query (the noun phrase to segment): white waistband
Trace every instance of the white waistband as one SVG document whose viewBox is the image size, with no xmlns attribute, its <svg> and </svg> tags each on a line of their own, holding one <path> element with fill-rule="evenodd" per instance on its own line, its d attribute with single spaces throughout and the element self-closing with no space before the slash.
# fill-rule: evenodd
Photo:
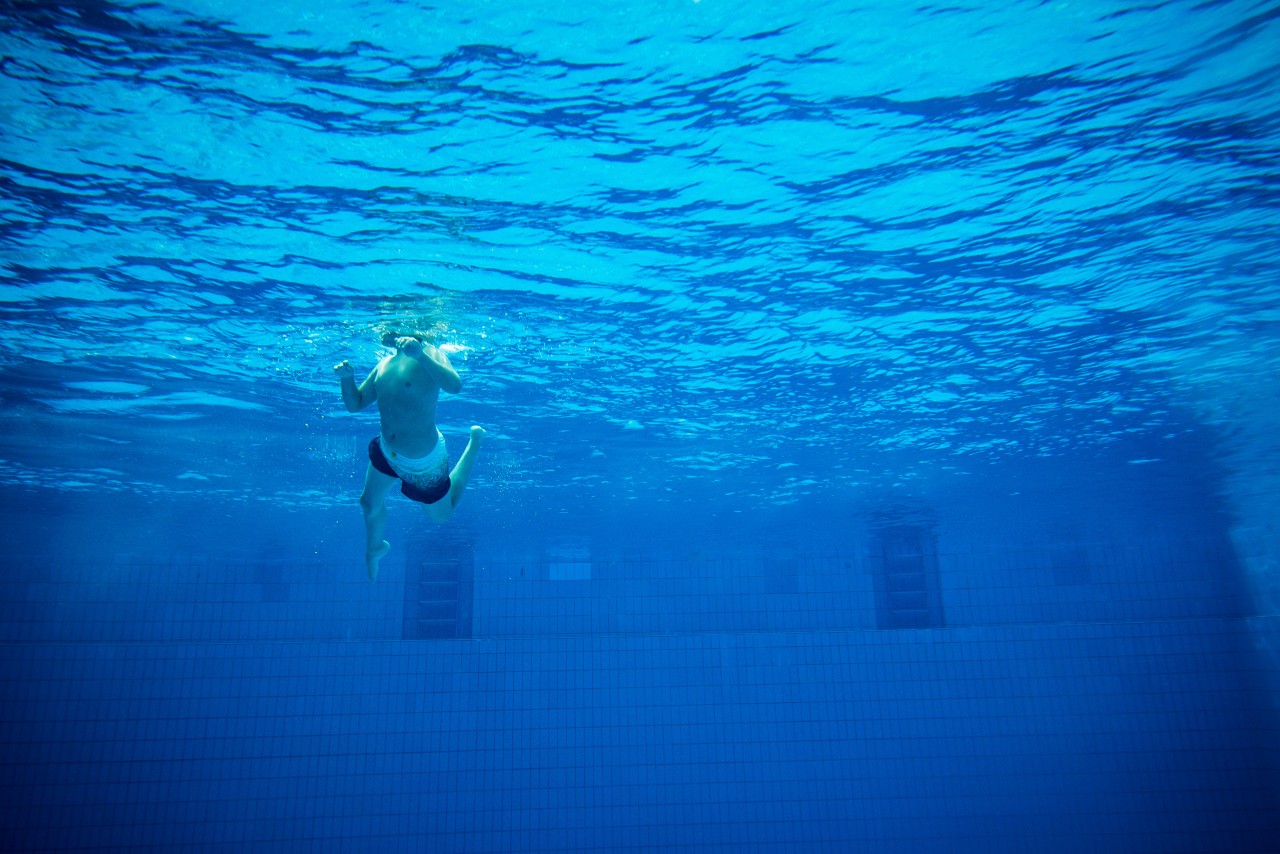
<svg viewBox="0 0 1280 854">
<path fill-rule="evenodd" d="M 420 458 L 408 457 L 390 449 L 384 437 L 379 436 L 379 443 L 385 457 L 395 470 L 416 474 L 433 472 L 443 465 L 447 468 L 447 451 L 443 434 L 437 428 L 437 442 L 430 453 L 426 457 Z"/>
</svg>

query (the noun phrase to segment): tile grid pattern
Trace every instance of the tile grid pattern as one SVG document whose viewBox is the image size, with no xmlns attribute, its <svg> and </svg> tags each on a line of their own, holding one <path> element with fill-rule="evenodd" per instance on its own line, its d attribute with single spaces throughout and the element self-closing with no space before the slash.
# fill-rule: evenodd
<svg viewBox="0 0 1280 854">
<path fill-rule="evenodd" d="M 182 562 L 18 567 L 2 585 L 0 845 L 6 850 L 573 851 L 936 851 L 1266 851 L 1280 829 L 1276 785 L 1276 720 L 1257 644 L 1280 637 L 1275 616 L 1242 617 L 1210 564 L 1178 567 L 1154 550 L 1109 576 L 1102 560 L 1056 586 L 1075 613 L 1048 595 L 1064 568 L 1047 557 L 952 555 L 939 559 L 949 622 L 966 611 L 960 579 L 1009 577 L 1006 585 L 970 585 L 970 613 L 990 620 L 929 629 L 879 630 L 866 557 L 597 560 L 588 579 L 537 577 L 531 561 L 475 559 L 473 638 L 406 641 L 401 635 L 406 584 L 339 580 L 350 567 Z M 1118 609 L 1104 593 L 1159 591 L 1162 585 L 1186 586 Z M 753 612 L 772 608 L 787 616 L 774 622 Z M 719 589 L 724 601 L 694 620 Z"/>
</svg>

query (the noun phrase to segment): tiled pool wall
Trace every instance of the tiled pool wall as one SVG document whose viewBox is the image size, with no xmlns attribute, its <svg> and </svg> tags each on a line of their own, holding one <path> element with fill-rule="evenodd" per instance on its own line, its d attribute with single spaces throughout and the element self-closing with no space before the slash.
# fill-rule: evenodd
<svg viewBox="0 0 1280 854">
<path fill-rule="evenodd" d="M 406 541 L 375 585 L 363 580 L 358 564 L 286 560 L 157 559 L 125 554 L 82 561 L 17 561 L 0 580 L 4 850 L 589 851 L 1269 851 L 1280 834 L 1276 715 L 1266 649 L 1280 633 L 1275 615 L 1259 613 L 1242 590 L 1235 552 L 1212 538 L 1056 543 L 1038 547 L 961 544 L 923 529 L 885 531 L 842 550 L 680 555 L 573 540 L 522 551 L 467 542 L 465 532 Z"/>
</svg>

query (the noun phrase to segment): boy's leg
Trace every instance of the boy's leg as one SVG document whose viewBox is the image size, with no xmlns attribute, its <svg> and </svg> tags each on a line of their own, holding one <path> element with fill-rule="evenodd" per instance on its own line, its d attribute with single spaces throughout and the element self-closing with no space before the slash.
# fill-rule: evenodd
<svg viewBox="0 0 1280 854">
<path fill-rule="evenodd" d="M 379 570 L 379 561 L 390 549 L 389 543 L 383 539 L 386 516 L 385 498 L 399 479 L 382 474 L 370 464 L 367 468 L 364 488 L 360 498 L 360 504 L 364 517 L 366 529 L 366 568 L 371 581 L 375 581 Z"/>
<path fill-rule="evenodd" d="M 467 446 L 450 473 L 450 488 L 448 493 L 438 501 L 425 506 L 428 515 L 435 522 L 442 523 L 448 520 L 457 506 L 465 489 L 480 446 L 485 438 L 486 432 L 483 428 L 473 425 L 470 429 L 470 437 Z"/>
</svg>

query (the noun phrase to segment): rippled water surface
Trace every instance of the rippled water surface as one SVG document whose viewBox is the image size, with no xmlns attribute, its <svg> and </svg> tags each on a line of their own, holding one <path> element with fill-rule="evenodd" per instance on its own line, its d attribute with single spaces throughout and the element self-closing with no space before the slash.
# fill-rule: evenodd
<svg viewBox="0 0 1280 854">
<path fill-rule="evenodd" d="M 232 503 L 261 495 L 288 507 L 350 502 L 374 421 L 345 413 L 329 366 L 344 358 L 367 371 L 384 327 L 430 327 L 450 349 L 467 385 L 439 411 L 455 456 L 470 422 L 489 426 L 493 440 L 476 478 L 489 508 L 676 505 L 708 492 L 736 513 L 890 494 L 1020 461 L 1117 452 L 1133 467 L 1159 466 L 1167 441 L 1207 429 L 1224 464 L 1261 491 L 1274 471 L 1280 204 L 1280 5 L 1263 2 L 1038 2 L 945 4 L 738 2 L 348 4 L 215 2 L 0 4 L 0 234 L 1 482 L 8 488 L 201 496 Z"/>
</svg>

